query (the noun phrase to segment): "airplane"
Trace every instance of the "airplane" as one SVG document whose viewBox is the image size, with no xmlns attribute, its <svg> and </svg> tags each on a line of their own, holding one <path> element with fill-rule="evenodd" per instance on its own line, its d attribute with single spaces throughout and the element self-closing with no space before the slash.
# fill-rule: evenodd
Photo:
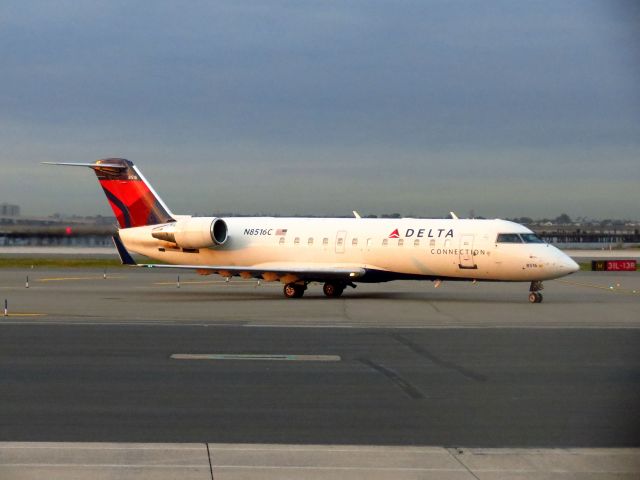
<svg viewBox="0 0 640 480">
<path fill-rule="evenodd" d="M 204 217 L 173 214 L 133 162 L 122 158 L 107 158 L 90 163 L 42 162 L 46 164 L 89 167 L 94 171 L 120 226 L 113 240 L 123 264 L 152 268 L 169 268 L 194 270 L 203 275 L 218 274 L 228 279 L 235 276 L 282 283 L 285 298 L 301 298 L 311 282 L 322 282 L 324 295 L 331 298 L 341 297 L 346 287 L 356 287 L 356 283 L 373 283 L 397 280 L 431 280 L 438 286 L 444 281 L 474 281 L 529 282 L 529 302 L 542 303 L 543 281 L 562 277 L 579 270 L 578 264 L 558 249 L 546 243 L 525 226 L 500 219 L 443 219 L 400 218 L 394 219 L 362 218 L 354 211 L 354 218 Z M 146 256 L 161 263 L 137 264 L 129 252 Z"/>
</svg>

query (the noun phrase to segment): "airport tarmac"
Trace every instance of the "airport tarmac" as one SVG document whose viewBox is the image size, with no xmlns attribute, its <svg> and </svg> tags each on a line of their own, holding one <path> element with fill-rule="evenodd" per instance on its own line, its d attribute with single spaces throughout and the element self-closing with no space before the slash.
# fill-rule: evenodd
<svg viewBox="0 0 640 480">
<path fill-rule="evenodd" d="M 302 299 L 287 300 L 283 297 L 281 284 L 239 280 L 226 281 L 217 276 L 200 276 L 187 270 L 182 272 L 136 268 L 113 268 L 105 270 L 77 269 L 0 269 L 0 301 L 7 299 L 11 321 L 25 322 L 156 323 L 271 326 L 416 328 L 453 327 L 561 327 L 640 328 L 640 275 L 636 272 L 579 272 L 559 280 L 545 282 L 544 303 L 532 305 L 527 302 L 528 283 L 493 283 L 445 282 L 437 289 L 432 282 L 399 281 L 379 284 L 359 284 L 356 289 L 348 288 L 341 299 L 325 299 L 320 285 L 311 285 Z"/>
<path fill-rule="evenodd" d="M 304 299 L 283 299 L 281 285 L 238 281 L 181 273 L 179 286 L 175 272 L 120 268 L 106 271 L 82 269 L 56 270 L 36 269 L 0 270 L 0 299 L 7 298 L 9 316 L 0 318 L 0 358 L 1 364 L 0 441 L 29 442 L 20 448 L 36 450 L 46 442 L 143 442 L 196 443 L 201 448 L 247 444 L 309 446 L 325 459 L 316 461 L 311 454 L 288 446 L 290 464 L 270 465 L 263 454 L 228 465 L 216 478 L 557 478 L 639 478 L 640 435 L 640 275 L 633 273 L 580 272 L 562 280 L 545 282 L 545 303 L 528 304 L 526 284 L 445 283 L 435 290 L 430 282 L 400 282 L 360 286 L 340 299 L 325 299 L 319 286 L 311 286 Z M 391 449 L 390 459 L 398 457 L 398 449 L 436 448 L 450 464 L 437 471 L 420 463 L 416 470 L 379 470 L 375 477 L 367 460 L 336 472 L 322 468 L 330 464 L 325 445 Z M 1 478 L 35 478 L 43 469 L 17 462 L 0 447 Z M 562 451 L 582 467 L 552 467 Z M 467 453 L 471 467 L 456 459 L 458 449 Z M 482 464 L 491 450 L 500 465 Z M 505 449 L 521 449 L 519 457 L 504 457 Z M 593 467 L 594 454 L 598 456 L 607 469 Z M 593 463 L 587 469 L 577 458 Z"/>
</svg>

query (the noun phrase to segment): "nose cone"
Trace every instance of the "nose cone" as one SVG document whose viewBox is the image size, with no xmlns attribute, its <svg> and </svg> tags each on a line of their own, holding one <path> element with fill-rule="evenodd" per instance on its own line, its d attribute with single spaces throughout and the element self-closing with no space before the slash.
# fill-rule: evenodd
<svg viewBox="0 0 640 480">
<path fill-rule="evenodd" d="M 568 256 L 562 253 L 563 259 L 562 257 L 558 263 L 559 271 L 562 275 L 566 275 L 577 272 L 581 267 L 572 259 Z"/>
<path fill-rule="evenodd" d="M 580 269 L 579 265 L 570 257 L 555 247 L 551 246 L 547 246 L 548 250 L 547 262 L 549 278 L 559 278 L 574 273 Z"/>
</svg>

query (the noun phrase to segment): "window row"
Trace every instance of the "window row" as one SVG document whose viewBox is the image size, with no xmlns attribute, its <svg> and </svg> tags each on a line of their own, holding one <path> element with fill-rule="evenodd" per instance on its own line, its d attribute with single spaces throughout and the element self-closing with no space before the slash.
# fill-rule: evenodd
<svg viewBox="0 0 640 480">
<path fill-rule="evenodd" d="M 344 238 L 337 238 L 336 243 L 337 247 L 341 247 L 345 244 Z M 359 238 L 353 238 L 351 242 L 352 247 L 357 247 L 359 243 Z M 313 246 L 315 241 L 313 237 L 309 237 L 307 240 L 307 246 Z M 329 245 L 329 237 L 324 237 L 321 242 L 324 247 Z M 404 246 L 404 239 L 397 239 L 395 245 L 400 247 Z M 294 245 L 301 245 L 301 237 L 295 237 L 293 241 Z M 420 239 L 416 239 L 412 242 L 414 247 L 418 247 L 422 244 Z M 286 244 L 286 237 L 280 237 L 279 242 L 280 246 Z M 389 238 L 382 239 L 382 246 L 389 246 Z M 367 247 L 373 247 L 373 239 L 367 239 L 366 243 Z M 431 239 L 429 243 L 431 247 L 435 246 L 435 240 Z"/>
</svg>

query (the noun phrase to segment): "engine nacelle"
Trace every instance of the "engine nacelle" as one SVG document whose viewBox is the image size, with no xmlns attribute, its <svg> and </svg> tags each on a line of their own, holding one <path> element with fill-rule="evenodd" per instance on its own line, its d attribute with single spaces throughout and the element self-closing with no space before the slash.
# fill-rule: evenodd
<svg viewBox="0 0 640 480">
<path fill-rule="evenodd" d="M 224 245 L 228 239 L 228 230 L 226 222 L 222 219 L 218 218 L 204 217 L 190 217 L 192 218 L 182 219 L 170 224 L 155 228 L 152 232 L 152 236 L 156 239 L 174 243 L 181 248 L 194 249 L 204 248 Z"/>
</svg>

